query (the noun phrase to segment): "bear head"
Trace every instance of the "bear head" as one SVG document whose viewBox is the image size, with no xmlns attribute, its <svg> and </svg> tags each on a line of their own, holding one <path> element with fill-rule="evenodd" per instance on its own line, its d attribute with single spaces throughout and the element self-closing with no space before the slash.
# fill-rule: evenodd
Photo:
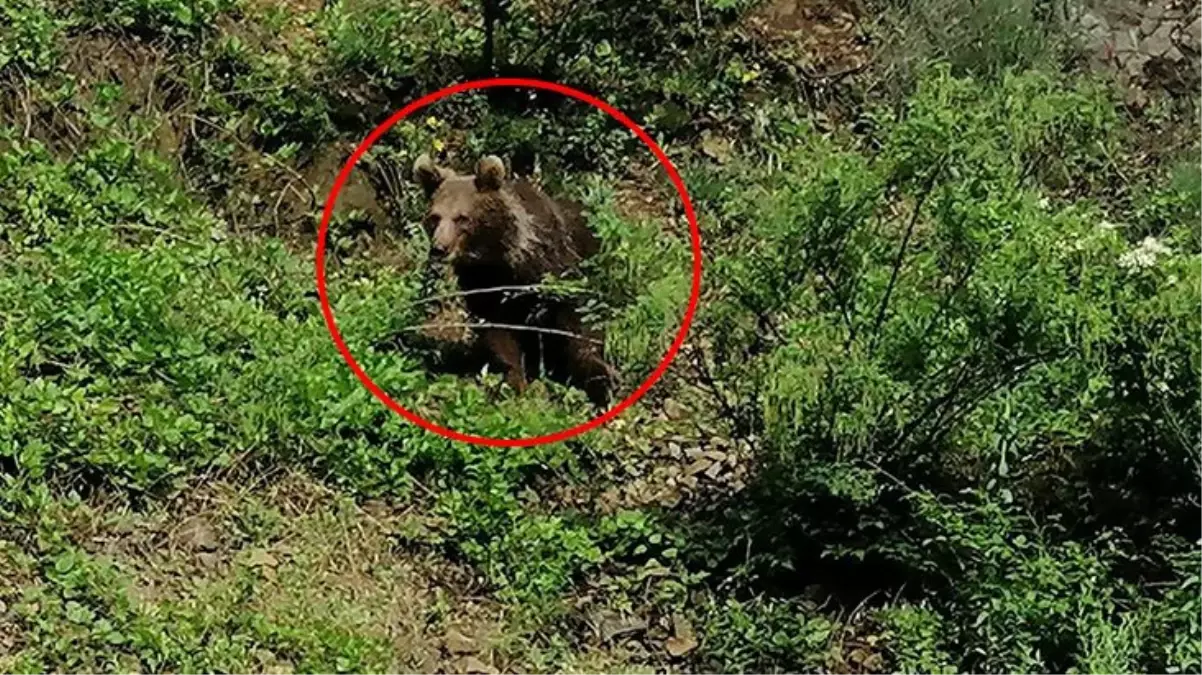
<svg viewBox="0 0 1202 675">
<path fill-rule="evenodd" d="M 428 155 L 424 154 L 415 161 L 414 175 L 430 203 L 423 224 L 431 242 L 431 256 L 455 264 L 481 263 L 503 258 L 507 229 L 512 225 L 513 215 L 502 192 L 505 186 L 506 173 L 504 163 L 497 156 L 487 156 L 479 161 L 474 175 L 461 175 L 447 168 L 436 166 Z"/>
</svg>

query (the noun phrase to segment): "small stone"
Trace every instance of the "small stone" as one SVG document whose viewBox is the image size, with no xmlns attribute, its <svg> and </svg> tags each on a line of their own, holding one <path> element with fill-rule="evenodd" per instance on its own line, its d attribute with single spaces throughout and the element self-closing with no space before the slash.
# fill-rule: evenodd
<svg viewBox="0 0 1202 675">
<path fill-rule="evenodd" d="M 1146 94 L 1143 89 L 1137 86 L 1127 87 L 1124 97 L 1126 105 L 1134 109 L 1142 109 L 1147 105 L 1148 99 Z"/>
<path fill-rule="evenodd" d="M 475 641 L 467 637 L 457 630 L 452 629 L 448 631 L 444 638 L 443 643 L 448 652 L 452 654 L 467 654 L 478 653 L 480 650 Z"/>
<path fill-rule="evenodd" d="M 1130 53 L 1124 61 L 1124 68 L 1131 78 L 1136 79 L 1142 77 L 1144 67 L 1152 58 L 1146 54 L 1140 53 Z"/>
<path fill-rule="evenodd" d="M 672 399 L 667 399 L 664 404 L 664 411 L 669 420 L 677 421 L 686 418 L 689 413 L 686 408 Z"/>
<path fill-rule="evenodd" d="M 609 611 L 602 611 L 594 622 L 599 636 L 603 641 L 608 642 L 622 636 L 643 632 L 647 629 L 647 622 L 637 617 L 625 617 Z"/>
<path fill-rule="evenodd" d="M 480 675 L 490 675 L 497 672 L 493 667 L 485 663 L 478 658 L 470 655 L 462 658 L 458 663 L 458 671 L 465 674 Z"/>
<path fill-rule="evenodd" d="M 1163 58 L 1174 63 L 1179 63 L 1187 57 L 1174 45 L 1169 51 L 1164 54 Z"/>
<path fill-rule="evenodd" d="M 180 539 L 187 545 L 193 548 L 204 551 L 212 551 L 217 549 L 218 543 L 216 533 L 210 524 L 203 517 L 194 517 L 185 522 L 179 532 Z"/>
<path fill-rule="evenodd" d="M 711 479 L 716 479 L 721 472 L 723 467 L 722 463 L 716 462 L 709 466 L 705 471 L 705 475 Z"/>
<path fill-rule="evenodd" d="M 261 549 L 253 549 L 247 558 L 246 566 L 264 568 L 273 568 L 278 565 L 278 561 L 275 556 L 266 550 Z"/>
<path fill-rule="evenodd" d="M 1123 54 L 1137 51 L 1138 39 L 1133 33 L 1135 31 L 1118 31 L 1114 37 L 1114 49 L 1117 54 Z"/>
<path fill-rule="evenodd" d="M 701 146 L 702 152 L 719 163 L 724 164 L 731 159 L 732 152 L 732 143 L 728 140 L 722 137 L 713 135 L 708 135 L 702 138 Z"/>
<path fill-rule="evenodd" d="M 673 619 L 673 636 L 664 642 L 665 648 L 671 657 L 678 658 L 694 650 L 698 645 L 691 623 L 682 616 L 676 615 Z"/>
<path fill-rule="evenodd" d="M 1153 57 L 1158 57 L 1164 55 L 1174 46 L 1172 36 L 1174 25 L 1167 23 L 1160 25 L 1157 29 L 1144 40 L 1142 44 L 1142 51 L 1146 54 Z"/>
<path fill-rule="evenodd" d="M 1184 29 L 1186 45 L 1195 51 L 1199 51 L 1199 47 L 1202 46 L 1202 15 L 1193 21 L 1188 27 Z"/>
<path fill-rule="evenodd" d="M 1146 36 L 1152 34 L 1160 24 L 1158 18 L 1146 17 L 1141 22 L 1139 28 L 1141 34 Z"/>
<path fill-rule="evenodd" d="M 707 458 L 702 457 L 696 460 L 689 465 L 685 470 L 686 476 L 694 476 L 709 469 L 713 462 Z"/>
<path fill-rule="evenodd" d="M 1083 30 L 1090 32 L 1094 29 L 1100 27 L 1104 28 L 1108 30 L 1108 24 L 1103 18 L 1092 12 L 1087 11 L 1082 16 L 1080 20 L 1080 25 Z"/>
</svg>

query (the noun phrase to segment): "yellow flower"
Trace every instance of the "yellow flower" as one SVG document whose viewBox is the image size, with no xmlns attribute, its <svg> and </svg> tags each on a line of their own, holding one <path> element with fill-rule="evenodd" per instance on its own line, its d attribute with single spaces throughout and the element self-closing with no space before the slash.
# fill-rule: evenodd
<svg viewBox="0 0 1202 675">
<path fill-rule="evenodd" d="M 425 121 L 427 125 L 431 128 L 436 128 L 439 124 L 439 120 L 433 116 L 428 116 Z"/>
<path fill-rule="evenodd" d="M 445 149 L 445 143 L 440 139 L 435 139 L 433 143 L 434 148 L 436 152 L 440 152 Z"/>
</svg>

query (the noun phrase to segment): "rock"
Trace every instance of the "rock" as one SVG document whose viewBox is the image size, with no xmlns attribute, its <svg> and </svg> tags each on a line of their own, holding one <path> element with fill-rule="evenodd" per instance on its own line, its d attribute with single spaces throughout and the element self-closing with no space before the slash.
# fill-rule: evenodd
<svg viewBox="0 0 1202 675">
<path fill-rule="evenodd" d="M 1158 26 L 1160 26 L 1159 18 L 1145 17 L 1141 22 L 1139 26 L 1139 30 L 1142 35 L 1150 35 L 1155 32 Z"/>
<path fill-rule="evenodd" d="M 1121 54 L 1135 52 L 1137 51 L 1139 43 L 1138 37 L 1133 30 L 1116 32 L 1114 39 L 1114 48 L 1116 53 Z"/>
<path fill-rule="evenodd" d="M 1141 43 L 1143 53 L 1153 57 L 1158 57 L 1167 53 L 1174 45 L 1172 36 L 1174 28 L 1174 25 L 1170 23 L 1163 23 Z"/>
<path fill-rule="evenodd" d="M 1184 29 L 1184 37 L 1185 45 L 1195 51 L 1200 51 L 1202 47 L 1202 15 L 1193 21 L 1188 27 Z"/>
<path fill-rule="evenodd" d="M 664 646 L 669 655 L 674 658 L 679 658 L 694 650 L 698 645 L 691 623 L 684 617 L 677 615 L 673 617 L 673 636 L 664 642 Z"/>
<path fill-rule="evenodd" d="M 685 470 L 685 474 L 688 476 L 693 476 L 707 470 L 713 463 L 710 459 L 702 457 L 692 462 Z"/>
<path fill-rule="evenodd" d="M 602 641 L 608 642 L 620 637 L 645 631 L 648 627 L 646 621 L 636 617 L 625 617 L 614 612 L 602 611 L 593 622 L 598 634 Z"/>
<path fill-rule="evenodd" d="M 1142 77 L 1144 67 L 1152 58 L 1145 53 L 1132 53 L 1127 55 L 1123 62 L 1124 69 L 1129 76 L 1133 79 L 1137 79 Z"/>
<path fill-rule="evenodd" d="M 246 560 L 247 566 L 261 568 L 274 568 L 278 565 L 278 561 L 275 556 L 265 549 L 258 548 L 251 551 Z"/>
<path fill-rule="evenodd" d="M 478 675 L 490 675 L 497 672 L 493 667 L 485 663 L 478 658 L 470 655 L 464 657 L 458 661 L 457 668 L 460 673 Z"/>
<path fill-rule="evenodd" d="M 188 519 L 179 531 L 179 538 L 189 547 L 203 551 L 215 551 L 218 547 L 218 540 L 215 531 L 206 519 L 198 516 Z"/>
<path fill-rule="evenodd" d="M 1171 62 L 1176 63 L 1183 61 L 1186 57 L 1175 45 L 1169 51 L 1164 54 L 1163 58 Z"/>
<path fill-rule="evenodd" d="M 467 637 L 457 630 L 451 628 L 444 637 L 443 642 L 444 647 L 450 654 L 474 654 L 480 651 L 479 645 L 473 640 Z"/>
</svg>

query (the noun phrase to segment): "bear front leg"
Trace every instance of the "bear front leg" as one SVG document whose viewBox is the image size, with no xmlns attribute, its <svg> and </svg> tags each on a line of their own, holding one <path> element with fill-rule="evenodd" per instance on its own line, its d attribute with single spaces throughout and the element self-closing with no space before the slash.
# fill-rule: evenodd
<svg viewBox="0 0 1202 675">
<path fill-rule="evenodd" d="M 592 403 L 599 407 L 605 407 L 609 405 L 612 387 L 616 384 L 616 371 L 599 355 L 598 350 L 578 345 L 569 349 L 572 366 L 573 379 L 577 381 Z"/>
<path fill-rule="evenodd" d="M 483 337 L 496 362 L 505 372 L 506 382 L 520 394 L 525 392 L 527 382 L 522 357 L 522 349 L 519 341 L 512 331 L 501 329 L 488 329 L 484 332 Z"/>
<path fill-rule="evenodd" d="M 597 332 L 584 330 L 578 317 L 570 316 L 560 324 L 582 334 L 580 338 L 567 339 L 566 352 L 569 376 L 575 385 L 583 389 L 592 403 L 599 407 L 605 407 L 609 405 L 611 392 L 617 382 L 617 373 L 604 359 L 603 346 L 597 342 L 603 337 Z"/>
</svg>

